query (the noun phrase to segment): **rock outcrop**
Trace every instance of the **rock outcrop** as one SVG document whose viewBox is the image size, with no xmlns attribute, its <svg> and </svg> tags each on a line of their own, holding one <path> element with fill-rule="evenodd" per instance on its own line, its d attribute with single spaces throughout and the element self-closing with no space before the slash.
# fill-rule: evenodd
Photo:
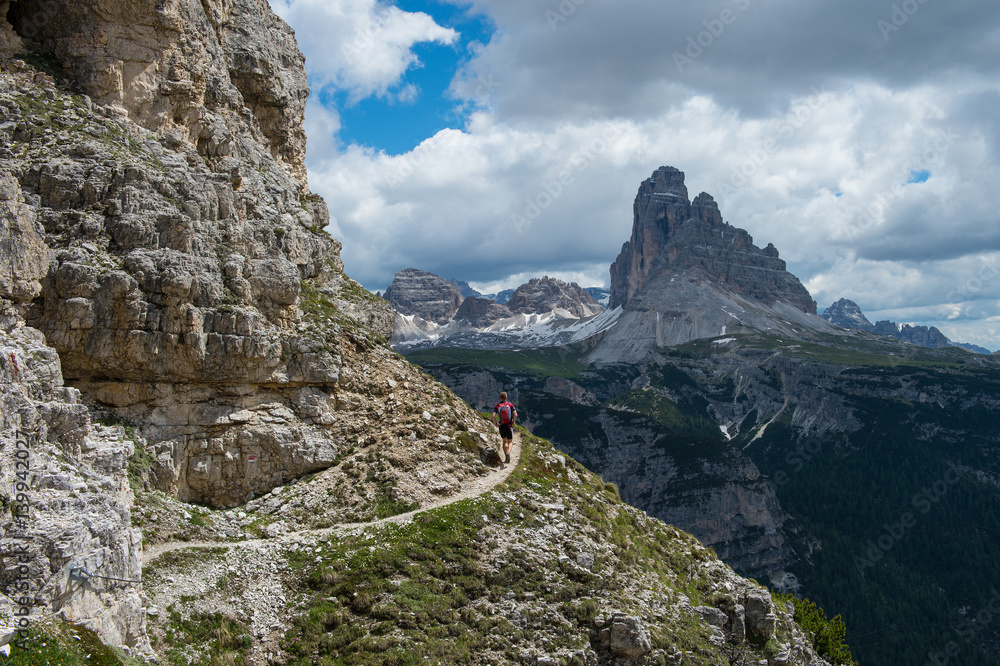
<svg viewBox="0 0 1000 666">
<path fill-rule="evenodd" d="M 400 363 L 385 345 L 392 332 L 392 310 L 343 274 L 338 242 L 324 232 L 328 210 L 305 184 L 303 110 L 308 91 L 304 68 L 291 31 L 262 1 L 156 3 L 24 1 L 3 4 L 0 20 L 6 54 L 31 48 L 30 64 L 16 57 L 3 62 L 0 78 L 0 314 L 4 353 L 4 455 L 14 455 L 17 438 L 32 439 L 38 493 L 32 501 L 32 595 L 39 609 L 94 628 L 111 644 L 146 652 L 138 554 L 142 543 L 131 524 L 132 491 L 124 480 L 126 463 L 141 436 L 155 461 L 146 481 L 178 499 L 230 506 L 328 466 L 359 443 L 374 377 L 360 368 Z M 135 430 L 100 426 L 89 417 L 96 405 L 116 422 L 134 424 Z M 9 488 L 14 467 L 3 461 L 3 484 Z"/>
<path fill-rule="evenodd" d="M 139 654 L 150 654 L 140 582 L 141 536 L 131 525 L 132 494 L 126 474 L 126 461 L 135 448 L 121 427 L 104 427 L 91 423 L 89 409 L 81 403 L 79 390 L 65 386 L 59 358 L 40 331 L 25 325 L 22 313 L 42 289 L 41 281 L 49 267 L 49 250 L 33 207 L 27 204 L 17 180 L 6 173 L 0 176 L 0 461 L 0 497 L 4 498 L 0 519 L 0 590 L 11 591 L 20 604 L 16 610 L 0 603 L 0 615 L 6 620 L 26 611 L 35 616 L 39 607 L 95 630 L 109 642 Z"/>
<path fill-rule="evenodd" d="M 575 283 L 567 283 L 557 279 L 546 276 L 533 279 L 517 288 L 506 304 L 512 313 L 529 314 L 563 311 L 574 317 L 581 318 L 597 315 L 605 309 L 593 299 L 593 297 Z"/>
<path fill-rule="evenodd" d="M 512 312 L 504 305 L 499 305 L 493 300 L 471 296 L 464 299 L 454 316 L 455 320 L 464 323 L 473 328 L 486 328 L 500 320 L 511 316 Z"/>
<path fill-rule="evenodd" d="M 262 146 L 299 181 L 305 183 L 305 136 L 302 122 L 308 91 L 304 63 L 290 28 L 271 12 L 266 0 L 215 0 L 162 3 L 103 0 L 96 2 L 72 2 L 68 0 L 11 0 L 5 17 L 26 48 L 53 56 L 98 104 L 117 111 L 135 123 L 154 132 L 176 130 L 186 142 L 198 147 L 199 153 L 219 159 L 247 160 L 258 145 Z"/>
<path fill-rule="evenodd" d="M 418 316 L 422 319 L 440 324 L 448 323 L 457 312 L 464 298 L 454 284 L 432 273 L 413 268 L 407 268 L 396 273 L 392 283 L 383 296 L 399 314 Z"/>
<path fill-rule="evenodd" d="M 633 207 L 634 218 L 632 235 L 611 267 L 611 286 L 610 307 L 623 306 L 654 277 L 664 275 L 697 274 L 707 281 L 719 284 L 739 296 L 770 306 L 782 302 L 809 314 L 816 314 L 816 305 L 798 279 L 788 272 L 772 243 L 763 249 L 758 248 L 746 231 L 725 223 L 714 199 L 706 193 L 699 194 L 693 201 L 689 201 L 683 172 L 671 167 L 662 167 L 640 185 Z"/>
<path fill-rule="evenodd" d="M 788 271 L 773 245 L 758 249 L 748 232 L 723 222 L 718 206 L 706 192 L 689 201 L 682 171 L 663 166 L 641 184 L 633 206 L 633 234 L 611 267 L 610 308 L 623 308 L 622 316 L 589 358 L 594 363 L 630 362 L 649 358 L 659 348 L 701 338 L 714 337 L 742 329 L 808 340 L 817 331 L 835 333 L 838 329 L 816 316 L 816 305 L 798 279 Z"/>
</svg>

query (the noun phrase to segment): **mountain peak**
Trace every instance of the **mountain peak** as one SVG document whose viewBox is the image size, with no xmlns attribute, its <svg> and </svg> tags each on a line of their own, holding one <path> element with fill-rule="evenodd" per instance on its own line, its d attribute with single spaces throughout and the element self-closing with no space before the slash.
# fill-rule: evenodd
<svg viewBox="0 0 1000 666">
<path fill-rule="evenodd" d="M 874 332 L 875 327 L 866 317 L 857 303 L 848 299 L 841 298 L 826 309 L 821 316 L 832 323 L 843 328 L 864 330 L 870 332 Z"/>
<path fill-rule="evenodd" d="M 663 166 L 656 170 L 648 180 L 643 182 L 640 191 L 648 186 L 650 195 L 672 195 L 685 204 L 689 204 L 687 189 L 685 183 L 685 173 L 673 167 Z"/>
<path fill-rule="evenodd" d="M 541 278 L 533 278 L 518 288 L 511 297 L 507 304 L 512 312 L 525 314 L 549 312 L 557 309 L 566 311 L 574 317 L 587 317 L 595 315 L 603 311 L 603 307 L 595 301 L 593 297 L 576 283 L 567 283 L 558 279 L 545 276 Z"/>
<path fill-rule="evenodd" d="M 443 324 L 448 322 L 456 313 L 464 300 L 457 286 L 433 273 L 413 268 L 408 268 L 397 272 L 392 283 L 385 293 L 385 297 L 397 312 L 406 315 L 418 315 L 428 320 Z"/>
<path fill-rule="evenodd" d="M 634 219 L 632 235 L 611 268 L 611 298 L 609 307 L 624 306 L 648 282 L 657 276 L 687 274 L 709 283 L 717 284 L 739 296 L 769 306 L 782 302 L 808 314 L 816 314 L 816 304 L 796 277 L 787 272 L 785 262 L 780 259 L 776 248 L 770 244 L 763 249 L 757 247 L 748 233 L 723 221 L 718 205 L 712 196 L 703 192 L 689 203 L 683 172 L 671 167 L 659 167 L 652 176 L 641 183 L 633 205 Z"/>
</svg>

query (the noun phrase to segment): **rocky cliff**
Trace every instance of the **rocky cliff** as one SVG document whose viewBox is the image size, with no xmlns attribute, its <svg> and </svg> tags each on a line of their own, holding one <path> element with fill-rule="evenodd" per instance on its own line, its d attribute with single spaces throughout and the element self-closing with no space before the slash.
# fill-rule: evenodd
<svg viewBox="0 0 1000 666">
<path fill-rule="evenodd" d="M 816 305 L 798 279 L 788 272 L 775 247 L 757 248 L 748 232 L 724 222 L 716 202 L 706 192 L 689 201 L 683 172 L 671 167 L 662 167 L 640 185 L 633 207 L 633 231 L 611 268 L 610 308 L 623 307 L 622 317 L 589 359 L 598 363 L 628 362 L 651 357 L 657 348 L 741 330 L 772 332 L 801 339 L 811 337 L 815 332 L 837 330 L 816 315 Z"/>
<path fill-rule="evenodd" d="M 0 329 L 0 486 L 2 539 L 0 543 L 0 590 L 17 600 L 17 605 L 0 593 L 0 626 L 7 642 L 17 617 L 33 615 L 39 606 L 100 633 L 109 642 L 139 654 L 150 654 L 145 624 L 144 599 L 139 588 L 141 536 L 131 525 L 132 492 L 125 474 L 126 460 L 134 451 L 134 443 L 121 427 L 104 427 L 91 423 L 89 409 L 80 402 L 80 392 L 64 383 L 59 357 L 40 331 L 25 325 L 23 311 L 41 291 L 50 253 L 33 207 L 27 203 L 17 182 L 8 172 L 0 176 Z"/>
<path fill-rule="evenodd" d="M 533 278 L 517 288 L 506 304 L 512 312 L 522 314 L 532 314 L 556 311 L 565 311 L 569 316 L 579 318 L 595 316 L 605 309 L 597 303 L 590 294 L 575 283 L 568 283 L 545 275 L 543 278 Z"/>
<path fill-rule="evenodd" d="M 671 167 L 661 167 L 648 179 L 642 182 L 633 205 L 633 234 L 611 267 L 611 288 L 610 307 L 623 306 L 655 276 L 696 273 L 743 297 L 768 305 L 783 302 L 807 313 L 816 314 L 816 305 L 798 279 L 791 275 L 772 244 L 763 249 L 758 248 L 746 231 L 725 223 L 713 198 L 705 193 L 699 194 L 693 202 L 689 200 L 683 172 Z"/>
<path fill-rule="evenodd" d="M 2 304 L 6 371 L 21 383 L 4 384 L 6 399 L 19 408 L 4 415 L 4 443 L 26 436 L 37 441 L 34 473 L 44 491 L 33 504 L 33 603 L 100 631 L 110 642 L 146 651 L 137 555 L 139 541 L 130 524 L 131 489 L 121 482 L 134 439 L 94 423 L 85 404 L 107 408 L 113 421 L 133 424 L 157 461 L 148 474 L 152 485 L 178 498 L 218 505 L 237 504 L 311 471 L 327 468 L 355 442 L 360 427 L 351 410 L 362 409 L 369 379 L 357 370 L 392 354 L 382 344 L 391 334 L 391 309 L 343 275 L 338 242 L 323 232 L 329 213 L 305 183 L 302 118 L 308 87 L 292 32 L 262 1 L 146 3 L 52 1 L 3 3 L 5 54 L 31 50 L 30 64 L 18 58 L 5 59 L 0 76 L 0 160 L 3 225 L 0 235 Z"/>
<path fill-rule="evenodd" d="M 392 283 L 383 296 L 399 314 L 417 316 L 427 321 L 442 324 L 448 323 L 457 312 L 463 300 L 463 296 L 454 284 L 432 273 L 413 268 L 407 268 L 396 273 Z"/>
</svg>

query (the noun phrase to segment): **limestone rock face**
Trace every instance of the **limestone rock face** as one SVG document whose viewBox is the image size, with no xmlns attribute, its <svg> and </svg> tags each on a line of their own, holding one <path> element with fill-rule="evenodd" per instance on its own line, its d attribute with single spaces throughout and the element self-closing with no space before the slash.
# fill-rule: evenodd
<svg viewBox="0 0 1000 666">
<path fill-rule="evenodd" d="M 562 310 L 574 317 L 588 317 L 601 313 L 604 308 L 597 303 L 591 295 L 574 283 L 569 284 L 557 279 L 545 276 L 541 278 L 534 278 L 517 289 L 506 304 L 511 312 L 519 314 L 533 314 Z"/>
<path fill-rule="evenodd" d="M 46 72 L 13 57 L 0 63 L 0 386 L 3 492 L 13 497 L 15 447 L 20 439 L 31 439 L 37 502 L 32 502 L 32 592 L 40 609 L 92 627 L 110 644 L 148 652 L 140 578 L 141 536 L 131 528 L 132 493 L 124 469 L 138 443 L 120 427 L 101 426 L 89 418 L 95 408 L 132 424 L 156 462 L 149 476 L 154 486 L 183 500 L 232 506 L 310 472 L 326 469 L 344 450 L 357 445 L 371 401 L 373 377 L 399 363 L 385 345 L 392 332 L 392 308 L 343 274 L 339 243 L 324 232 L 330 213 L 305 182 L 302 118 L 308 87 L 293 35 L 262 0 L 149 2 L 21 0 L 0 6 L 0 55 L 29 48 L 42 54 Z"/>
<path fill-rule="evenodd" d="M 266 0 L 219 0 L 167 2 L 112 0 L 73 2 L 69 0 L 13 0 L 6 16 L 26 47 L 54 55 L 97 103 L 117 108 L 138 124 L 153 131 L 177 130 L 205 156 L 246 159 L 245 143 L 263 143 L 300 181 L 305 182 L 305 138 L 302 122 L 308 91 L 303 59 L 290 28 L 271 12 Z"/>
<path fill-rule="evenodd" d="M 449 322 L 462 304 L 463 298 L 457 287 L 450 282 L 432 273 L 413 268 L 407 268 L 396 273 L 392 285 L 386 290 L 385 297 L 397 312 L 406 315 L 416 315 L 425 320 L 441 324 Z"/>
<path fill-rule="evenodd" d="M 500 320 L 511 316 L 511 311 L 507 306 L 497 304 L 494 300 L 471 296 L 465 298 L 454 316 L 455 320 L 464 322 L 475 328 L 486 328 Z"/>
<path fill-rule="evenodd" d="M 588 358 L 598 364 L 642 361 L 654 356 L 657 349 L 698 339 L 722 336 L 742 329 L 797 339 L 811 339 L 816 332 L 835 333 L 841 330 L 816 315 L 816 305 L 798 279 L 789 272 L 772 244 L 760 250 L 746 231 L 725 223 L 713 198 L 704 192 L 689 203 L 683 173 L 671 167 L 662 167 L 641 184 L 634 205 L 633 234 L 611 267 L 610 308 L 622 308 L 621 317 Z"/>
<path fill-rule="evenodd" d="M 45 519 L 37 523 L 39 597 L 52 611 L 100 630 L 109 643 L 145 649 L 142 602 L 133 585 L 84 582 L 85 573 L 137 580 L 140 537 L 130 529 L 131 490 L 123 483 L 125 462 L 135 445 L 120 431 L 93 424 L 83 400 L 136 424 L 157 463 L 150 476 L 155 486 L 179 498 L 217 505 L 233 505 L 333 463 L 339 453 L 357 443 L 356 409 L 365 410 L 366 374 L 353 371 L 375 356 L 388 364 L 392 309 L 343 274 L 338 242 L 322 230 L 330 217 L 324 202 L 306 189 L 301 121 L 307 90 L 303 62 L 290 31 L 262 2 L 72 3 L 27 1 L 3 5 L 3 34 L 62 63 L 50 75 L 13 58 L 0 67 L 0 307 L 6 372 L 33 372 L 31 381 L 3 383 L 11 420 L 3 421 L 5 442 L 26 433 L 37 440 Z M 84 568 L 70 576 L 71 563 Z"/>
<path fill-rule="evenodd" d="M 159 128 L 141 96 L 125 96 L 112 101 L 132 104 L 125 113 L 64 92 L 50 76 L 12 61 L 3 74 L 0 114 L 9 140 L 0 151 L 4 169 L 17 179 L 3 182 L 4 230 L 0 244 L 16 263 L 17 282 L 2 278 L 5 294 L 24 300 L 41 290 L 24 315 L 60 354 L 63 374 L 87 397 L 114 408 L 121 417 L 138 420 L 162 464 L 157 479 L 162 489 L 185 500 L 232 505 L 332 462 L 337 446 L 312 444 L 328 437 L 338 403 L 343 356 L 372 346 L 391 336 L 392 310 L 341 273 L 340 244 L 321 230 L 329 221 L 325 203 L 309 192 L 291 164 L 296 131 L 266 135 L 260 132 L 262 108 L 297 127 L 297 86 L 269 80 L 256 83 L 259 95 L 277 85 L 267 104 L 237 90 L 222 107 L 198 97 L 201 120 L 187 127 L 175 113 L 156 132 L 136 124 L 131 118 Z M 272 46 L 281 23 L 258 5 L 235 3 L 221 14 L 218 34 L 208 23 L 183 23 L 191 31 L 184 48 L 197 36 L 214 66 L 229 59 L 250 73 L 297 67 L 303 83 L 302 59 L 282 56 L 288 44 Z M 82 72 L 112 51 L 88 51 L 70 36 L 34 36 L 35 41 L 68 56 L 69 72 Z M 113 10 L 94 3 L 68 12 L 83 12 L 83 26 L 143 8 L 123 4 Z M 267 419 L 285 418 L 288 430 L 254 427 L 255 419 L 230 419 L 228 415 L 265 406 Z M 111 21 L 105 28 L 118 36 L 113 48 L 129 52 L 148 37 Z M 224 124 L 235 153 L 194 131 L 209 118 Z M 10 14 L 26 39 L 30 2 Z M 197 17 L 208 5 L 180 3 L 170 10 Z M 265 400 L 256 389 L 270 387 Z"/>
<path fill-rule="evenodd" d="M 0 494 L 7 499 L 24 495 L 24 483 L 30 487 L 28 504 L 14 504 L 0 514 L 0 548 L 5 555 L 0 577 L 0 589 L 9 590 L 13 584 L 24 585 L 17 593 L 33 600 L 35 607 L 83 624 L 99 633 L 107 642 L 145 654 L 151 654 L 145 628 L 140 566 L 141 534 L 130 526 L 132 498 L 125 467 L 134 445 L 119 427 L 104 427 L 90 423 L 88 408 L 79 402 L 80 391 L 64 386 L 59 359 L 40 332 L 25 325 L 11 302 L 0 298 L 4 324 L 0 326 Z M 26 547 L 26 561 L 8 556 Z M 27 564 L 27 575 L 18 575 L 18 564 Z M 122 583 L 88 575 L 133 581 Z"/>
<path fill-rule="evenodd" d="M 18 182 L 8 174 L 0 174 L 0 298 L 7 299 L 17 302 L 27 302 L 34 298 L 41 290 L 40 280 L 48 270 L 48 249 L 43 238 L 43 231 L 36 221 L 33 209 L 26 205 Z"/>
<path fill-rule="evenodd" d="M 662 167 L 640 185 L 633 207 L 634 219 L 632 235 L 611 267 L 611 294 L 609 307 L 624 306 L 654 275 L 696 273 L 707 281 L 718 283 L 739 296 L 770 306 L 780 301 L 807 313 L 816 314 L 816 305 L 798 279 L 786 271 L 785 262 L 779 259 L 777 250 L 771 245 L 763 250 L 754 245 L 752 238 L 746 231 L 724 223 L 718 206 L 710 195 L 702 193 L 689 202 L 683 173 L 673 167 Z"/>
</svg>

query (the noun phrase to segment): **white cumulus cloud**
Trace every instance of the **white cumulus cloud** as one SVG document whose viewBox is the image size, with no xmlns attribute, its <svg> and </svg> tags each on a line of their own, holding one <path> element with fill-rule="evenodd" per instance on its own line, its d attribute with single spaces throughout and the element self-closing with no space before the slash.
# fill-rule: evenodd
<svg viewBox="0 0 1000 666">
<path fill-rule="evenodd" d="M 312 85 L 322 88 L 330 87 L 349 91 L 351 101 L 355 102 L 373 95 L 384 97 L 389 96 L 410 68 L 420 64 L 412 49 L 414 45 L 425 42 L 452 44 L 459 36 L 454 30 L 440 26 L 426 13 L 404 11 L 376 0 L 274 0 L 271 7 L 296 30 L 296 37 L 300 47 L 307 56 L 307 67 Z M 404 101 L 413 98 L 417 90 L 411 86 L 405 86 L 393 96 Z"/>
</svg>

